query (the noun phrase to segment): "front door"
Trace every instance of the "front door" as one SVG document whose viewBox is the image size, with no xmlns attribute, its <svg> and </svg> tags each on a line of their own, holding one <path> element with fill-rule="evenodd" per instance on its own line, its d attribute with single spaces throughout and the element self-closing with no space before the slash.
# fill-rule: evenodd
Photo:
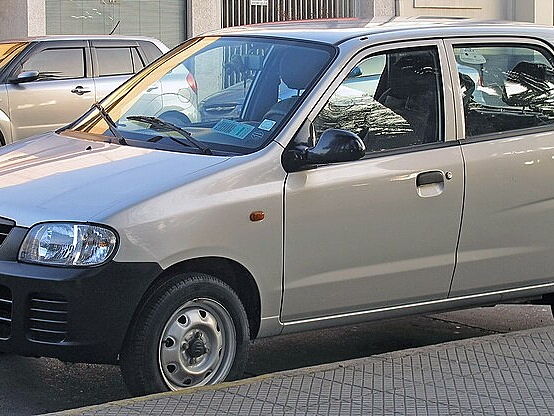
<svg viewBox="0 0 554 416">
<path fill-rule="evenodd" d="M 366 145 L 366 157 L 360 161 L 323 166 L 289 174 L 285 186 L 285 211 L 284 292 L 282 319 L 285 323 L 366 311 L 373 309 L 447 297 L 455 264 L 455 254 L 461 218 L 464 177 L 461 150 L 456 141 L 450 89 L 443 86 L 451 81 L 440 68 L 446 68 L 444 47 L 441 41 L 413 42 L 413 47 L 382 47 L 354 62 L 342 72 L 348 74 L 313 120 L 315 140 L 328 128 L 345 129 L 358 134 Z"/>
<path fill-rule="evenodd" d="M 20 139 L 44 132 L 54 130 L 75 120 L 90 108 L 95 99 L 94 83 L 92 78 L 87 76 L 85 42 L 50 45 L 44 41 L 46 45 L 33 49 L 31 55 L 26 57 L 15 72 L 34 71 L 39 71 L 40 76 L 37 81 L 18 84 L 8 84 L 8 94 L 14 141 Z"/>
</svg>

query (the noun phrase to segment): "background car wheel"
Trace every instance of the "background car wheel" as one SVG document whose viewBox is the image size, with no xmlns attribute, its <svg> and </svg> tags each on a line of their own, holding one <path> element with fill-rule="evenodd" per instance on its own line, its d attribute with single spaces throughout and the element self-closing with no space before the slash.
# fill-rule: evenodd
<svg viewBox="0 0 554 416">
<path fill-rule="evenodd" d="M 249 330 L 247 316 L 243 306 L 235 292 L 226 284 L 212 276 L 196 273 L 188 273 L 175 276 L 154 289 L 146 299 L 136 317 L 128 335 L 121 356 L 121 366 L 124 378 L 130 392 L 136 396 L 169 390 L 177 390 L 189 387 L 213 384 L 238 378 L 243 374 L 247 358 L 249 342 Z"/>
<path fill-rule="evenodd" d="M 190 126 L 191 122 L 189 117 L 181 112 L 176 110 L 169 110 L 161 113 L 158 117 L 163 120 L 171 123 L 180 127 L 185 127 Z"/>
</svg>

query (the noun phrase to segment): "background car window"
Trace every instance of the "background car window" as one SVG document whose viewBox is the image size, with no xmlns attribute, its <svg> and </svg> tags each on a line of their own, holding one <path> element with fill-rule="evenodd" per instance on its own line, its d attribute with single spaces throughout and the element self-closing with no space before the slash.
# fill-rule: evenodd
<svg viewBox="0 0 554 416">
<path fill-rule="evenodd" d="M 464 109 L 466 137 L 471 137 L 520 129 L 549 125 L 554 123 L 554 73 L 551 59 L 546 53 L 533 47 L 502 45 L 503 46 L 487 45 L 481 46 L 467 45 L 454 48 L 459 74 Z"/>
<path fill-rule="evenodd" d="M 145 66 L 144 63 L 137 50 L 137 48 L 132 48 L 132 56 L 133 60 L 134 70 L 135 73 L 141 70 Z"/>
<path fill-rule="evenodd" d="M 344 129 L 358 134 L 366 145 L 366 153 L 436 142 L 442 141 L 441 124 L 441 82 L 438 52 L 436 48 L 418 48 L 394 51 L 370 57 L 359 63 L 349 74 L 314 121 L 316 139 L 326 130 L 330 128 Z"/>
<path fill-rule="evenodd" d="M 133 62 L 131 52 L 131 48 L 119 48 L 115 47 L 105 48 L 98 48 L 97 46 L 96 50 L 98 65 L 98 72 L 100 77 L 107 76 L 128 75 L 134 73 Z"/>
<path fill-rule="evenodd" d="M 39 71 L 40 75 L 39 80 L 53 80 L 77 78 L 81 78 L 85 77 L 84 48 L 61 48 L 59 49 L 48 49 L 31 56 L 22 66 L 22 71 Z"/>
</svg>

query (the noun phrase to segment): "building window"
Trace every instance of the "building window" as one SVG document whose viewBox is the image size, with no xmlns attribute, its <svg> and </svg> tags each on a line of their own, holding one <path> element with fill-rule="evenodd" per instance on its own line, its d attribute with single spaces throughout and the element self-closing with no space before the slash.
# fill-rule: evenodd
<svg viewBox="0 0 554 416">
<path fill-rule="evenodd" d="M 159 39 L 170 48 L 186 40 L 186 1 L 180 0 L 46 0 L 46 26 L 47 34 L 109 34 L 117 24 L 114 34 L 147 36 Z"/>
</svg>

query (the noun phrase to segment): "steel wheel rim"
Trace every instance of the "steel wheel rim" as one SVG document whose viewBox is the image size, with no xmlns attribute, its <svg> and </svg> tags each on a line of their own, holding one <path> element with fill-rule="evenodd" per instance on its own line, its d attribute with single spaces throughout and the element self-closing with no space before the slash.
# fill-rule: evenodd
<svg viewBox="0 0 554 416">
<path fill-rule="evenodd" d="M 224 380 L 232 367 L 236 352 L 236 333 L 232 318 L 227 310 L 219 303 L 211 299 L 203 298 L 198 298 L 187 302 L 175 310 L 167 322 L 160 336 L 158 360 L 160 371 L 166 385 L 172 390 L 180 390 L 188 387 L 214 384 Z"/>
</svg>

